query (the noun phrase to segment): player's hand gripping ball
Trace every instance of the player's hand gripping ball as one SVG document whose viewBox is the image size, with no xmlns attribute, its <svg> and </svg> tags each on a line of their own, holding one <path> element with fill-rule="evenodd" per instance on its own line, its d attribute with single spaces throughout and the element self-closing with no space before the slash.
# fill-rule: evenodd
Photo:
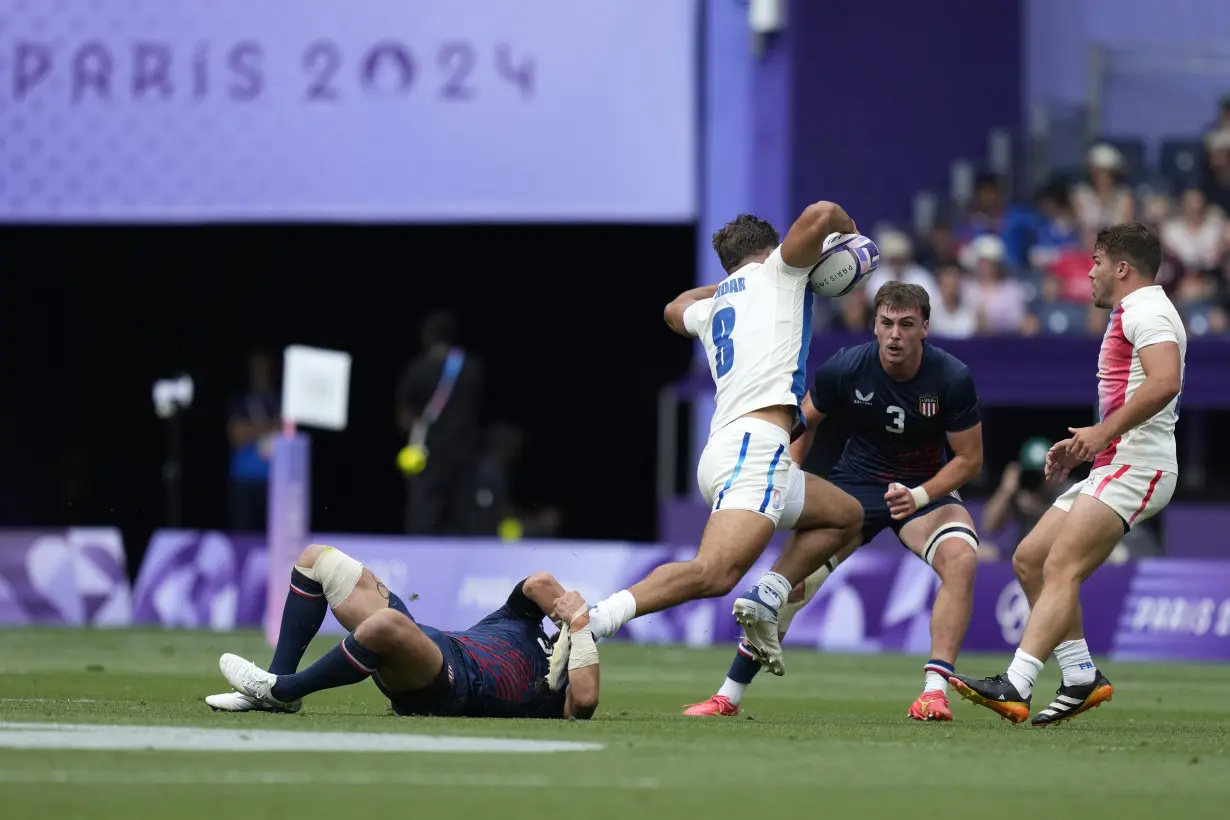
<svg viewBox="0 0 1230 820">
<path fill-rule="evenodd" d="M 879 261 L 879 250 L 872 240 L 860 234 L 841 234 L 833 233 L 825 240 L 819 262 L 811 271 L 809 277 L 812 290 L 822 296 L 833 298 L 844 296 L 860 287 L 877 268 Z"/>
</svg>

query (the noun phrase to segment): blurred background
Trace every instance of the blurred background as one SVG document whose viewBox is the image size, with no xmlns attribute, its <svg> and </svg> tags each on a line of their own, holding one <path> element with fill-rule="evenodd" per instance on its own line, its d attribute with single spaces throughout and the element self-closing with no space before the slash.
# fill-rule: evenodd
<svg viewBox="0 0 1230 820">
<path fill-rule="evenodd" d="M 344 12 L 330 3 L 65 2 L 9 0 L 0 28 L 0 237 L 5 259 L 0 458 L 0 517 L 19 557 L 42 532 L 82 566 L 82 543 L 109 543 L 106 575 L 135 579 L 139 611 L 147 549 L 159 543 L 200 571 L 184 589 L 237 589 L 241 624 L 246 573 L 262 578 L 264 556 L 275 442 L 292 434 L 311 443 L 307 532 L 404 537 L 397 544 L 503 545 L 554 539 L 570 551 L 636 543 L 690 550 L 705 519 L 693 477 L 713 394 L 700 349 L 662 326 L 661 307 L 681 290 L 722 277 L 708 236 L 739 211 L 757 212 L 784 230 L 815 199 L 839 200 L 881 247 L 881 269 L 865 288 L 841 300 L 818 300 L 812 367 L 841 346 L 869 339 L 869 302 L 890 278 L 920 284 L 932 295 L 931 339 L 970 364 L 985 407 L 986 467 L 966 492 L 984 537 L 983 559 L 1001 562 L 1049 502 L 1038 459 L 1049 443 L 1094 419 L 1096 352 L 1108 317 L 1088 302 L 1091 238 L 1106 224 L 1139 219 L 1161 233 L 1166 255 L 1159 281 L 1179 307 L 1191 338 L 1178 439 L 1183 470 L 1174 504 L 1126 540 L 1117 557 L 1224 557 L 1230 497 L 1230 6 L 1218 0 L 949 0 L 841 4 L 747 0 L 594 0 L 532 4 L 374 1 Z M 345 430 L 289 429 L 281 415 L 283 351 L 291 344 L 343 351 L 352 357 Z M 11 556 L 0 576 L 0 610 L 32 618 L 29 560 Z M 824 475 L 844 445 L 843 431 L 825 426 L 807 467 Z M 427 465 L 418 471 L 398 455 L 426 418 Z M 154 402 L 155 384 L 191 394 Z M 199 556 L 228 549 L 229 571 Z M 221 605 L 205 596 L 200 619 Z"/>
</svg>

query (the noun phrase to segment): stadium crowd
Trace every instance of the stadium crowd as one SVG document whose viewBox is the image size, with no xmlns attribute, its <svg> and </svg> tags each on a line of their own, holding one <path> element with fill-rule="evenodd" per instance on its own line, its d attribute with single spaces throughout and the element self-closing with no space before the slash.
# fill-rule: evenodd
<svg viewBox="0 0 1230 820">
<path fill-rule="evenodd" d="M 1158 281 L 1179 308 L 1191 337 L 1230 331 L 1230 96 L 1201 140 L 1188 141 L 1188 151 L 1163 149 L 1160 167 L 1146 168 L 1144 145 L 1130 140 L 1098 142 L 1089 148 L 1081 172 L 1057 175 L 1035 193 L 1032 203 L 1008 203 L 1000 178 L 989 174 L 979 175 L 967 207 L 936 223 L 924 237 L 891 228 L 874 235 L 881 252 L 881 268 L 865 287 L 833 305 L 816 305 L 824 314 L 819 329 L 862 331 L 869 327 L 871 299 L 883 282 L 895 280 L 918 284 L 930 292 L 932 303 L 931 334 L 938 338 L 965 338 L 976 335 L 1101 334 L 1106 327 L 1106 313 L 1092 307 L 1088 275 L 1092 245 L 1098 229 L 1117 222 L 1137 220 L 1160 232 L 1165 257 Z"/>
</svg>

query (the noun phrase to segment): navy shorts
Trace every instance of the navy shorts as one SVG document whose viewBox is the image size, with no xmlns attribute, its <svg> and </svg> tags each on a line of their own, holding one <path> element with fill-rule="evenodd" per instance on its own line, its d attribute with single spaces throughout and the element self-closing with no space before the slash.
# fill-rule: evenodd
<svg viewBox="0 0 1230 820">
<path fill-rule="evenodd" d="M 378 676 L 373 676 L 373 680 L 381 691 L 389 700 L 394 713 L 400 716 L 457 716 L 466 714 L 471 686 L 469 670 L 461 657 L 459 648 L 447 634 L 430 626 L 418 624 L 423 633 L 438 646 L 443 657 L 443 665 L 437 678 L 427 688 L 410 692 L 396 692 L 388 690 L 380 681 Z M 415 621 L 404 602 L 395 593 L 390 593 L 390 607 Z"/>
<path fill-rule="evenodd" d="M 899 538 L 901 529 L 912 520 L 924 516 L 938 508 L 951 504 L 963 504 L 956 491 L 933 501 L 905 519 L 893 520 L 884 497 L 888 490 L 887 483 L 872 482 L 838 474 L 829 477 L 830 483 L 854 497 L 862 506 L 864 513 L 862 544 L 867 544 L 886 528 L 891 529 Z"/>
</svg>

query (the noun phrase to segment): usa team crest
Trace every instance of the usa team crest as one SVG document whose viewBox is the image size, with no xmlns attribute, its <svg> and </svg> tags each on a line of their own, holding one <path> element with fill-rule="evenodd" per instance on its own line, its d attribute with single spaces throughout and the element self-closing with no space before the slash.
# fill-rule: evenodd
<svg viewBox="0 0 1230 820">
<path fill-rule="evenodd" d="M 932 396 L 922 396 L 919 400 L 919 412 L 925 417 L 933 417 L 938 414 L 939 406 L 939 402 L 938 397 Z"/>
</svg>

